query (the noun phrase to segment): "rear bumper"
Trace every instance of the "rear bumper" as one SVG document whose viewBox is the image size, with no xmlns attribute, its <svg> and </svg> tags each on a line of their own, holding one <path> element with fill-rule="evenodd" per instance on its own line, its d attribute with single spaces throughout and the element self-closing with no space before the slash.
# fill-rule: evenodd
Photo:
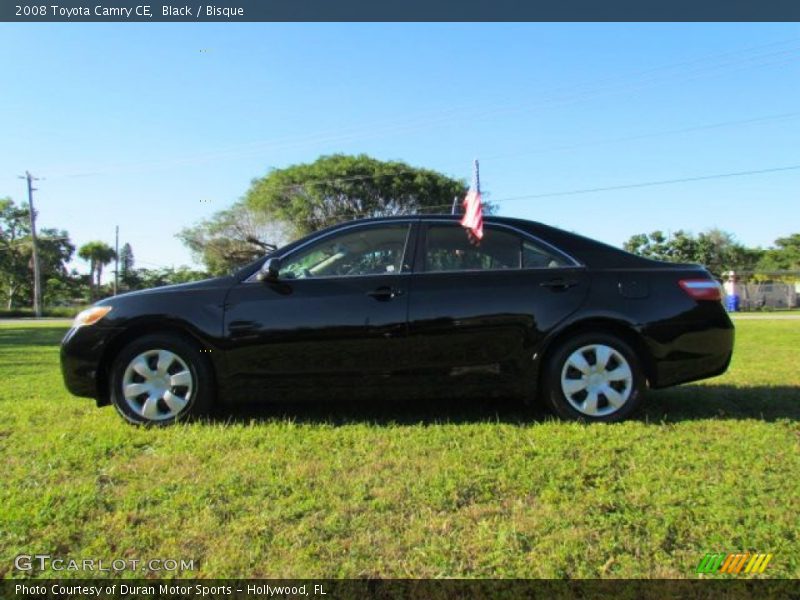
<svg viewBox="0 0 800 600">
<path fill-rule="evenodd" d="M 706 319 L 671 322 L 662 326 L 656 325 L 649 328 L 645 335 L 653 358 L 654 371 L 650 387 L 660 388 L 717 376 L 725 372 L 731 362 L 735 336 L 734 326 L 724 311 L 720 308 L 720 315 L 710 321 Z"/>
<path fill-rule="evenodd" d="M 99 369 L 108 342 L 118 331 L 118 329 L 89 326 L 69 330 L 61 342 L 60 356 L 62 376 L 66 387 L 71 394 L 78 396 L 99 399 L 100 395 L 99 384 Z"/>
</svg>

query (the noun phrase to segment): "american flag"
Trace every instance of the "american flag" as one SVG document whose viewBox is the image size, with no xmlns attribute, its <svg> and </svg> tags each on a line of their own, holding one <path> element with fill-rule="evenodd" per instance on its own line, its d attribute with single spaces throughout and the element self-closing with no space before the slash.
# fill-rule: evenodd
<svg viewBox="0 0 800 600">
<path fill-rule="evenodd" d="M 483 221 L 481 195 L 480 191 L 479 170 L 478 160 L 475 160 L 474 165 L 473 180 L 469 190 L 463 202 L 464 213 L 460 223 L 467 229 L 467 234 L 471 243 L 478 245 L 483 237 Z"/>
</svg>

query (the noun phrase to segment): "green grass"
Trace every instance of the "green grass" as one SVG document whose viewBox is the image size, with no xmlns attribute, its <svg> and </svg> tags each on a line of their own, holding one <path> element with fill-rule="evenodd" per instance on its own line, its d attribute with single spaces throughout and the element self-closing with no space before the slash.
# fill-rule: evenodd
<svg viewBox="0 0 800 600">
<path fill-rule="evenodd" d="M 800 309 L 794 308 L 789 309 L 778 309 L 764 310 L 742 311 L 730 313 L 730 316 L 749 315 L 757 315 L 766 317 L 771 316 L 794 315 L 800 315 Z"/>
<path fill-rule="evenodd" d="M 39 323 L 0 328 L 0 576 L 19 576 L 10 568 L 16 554 L 43 552 L 70 558 L 179 558 L 195 560 L 196 570 L 182 576 L 343 577 L 696 577 L 694 569 L 705 552 L 771 551 L 775 555 L 764 576 L 800 577 L 798 518 L 800 508 L 800 325 L 798 321 L 741 321 L 737 327 L 737 347 L 730 372 L 709 382 L 649 394 L 646 408 L 632 421 L 611 426 L 561 423 L 511 402 L 340 403 L 266 407 L 260 412 L 234 413 L 230 419 L 153 430 L 127 426 L 111 408 L 97 409 L 91 401 L 72 397 L 64 391 L 58 368 L 58 343 L 65 328 Z M 73 570 L 60 576 L 87 575 Z"/>
</svg>

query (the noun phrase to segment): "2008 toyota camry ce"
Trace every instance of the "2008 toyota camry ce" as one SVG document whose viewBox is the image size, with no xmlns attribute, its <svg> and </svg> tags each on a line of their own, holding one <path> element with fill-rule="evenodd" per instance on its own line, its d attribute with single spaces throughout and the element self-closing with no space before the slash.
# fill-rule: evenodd
<svg viewBox="0 0 800 600">
<path fill-rule="evenodd" d="M 95 398 L 98 405 L 111 404 L 131 423 L 164 424 L 206 412 L 216 403 L 257 399 L 368 397 L 378 402 L 389 396 L 438 398 L 448 394 L 539 398 L 562 418 L 610 422 L 625 418 L 640 405 L 645 387 L 658 388 L 723 374 L 731 358 L 735 330 L 720 301 L 720 285 L 701 266 L 657 262 L 542 224 L 510 218 L 486 217 L 482 242 L 473 245 L 454 216 L 417 215 L 354 221 L 329 228 L 292 243 L 226 277 L 129 293 L 106 299 L 78 315 L 62 343 L 61 356 L 65 384 L 73 394 Z"/>
</svg>

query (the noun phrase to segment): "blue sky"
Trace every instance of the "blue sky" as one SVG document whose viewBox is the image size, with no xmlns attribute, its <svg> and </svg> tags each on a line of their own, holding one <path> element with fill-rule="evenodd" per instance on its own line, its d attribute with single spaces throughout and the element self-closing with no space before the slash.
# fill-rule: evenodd
<svg viewBox="0 0 800 600">
<path fill-rule="evenodd" d="M 721 226 L 749 245 L 768 245 L 777 237 L 800 230 L 797 214 L 800 170 L 572 195 L 510 200 L 506 198 L 800 165 L 800 24 L 137 24 L 3 24 L 0 28 L 0 132 L 0 195 L 25 200 L 24 182 L 16 177 L 27 169 L 42 179 L 36 197 L 40 226 L 64 227 L 78 245 L 97 238 L 111 243 L 118 223 L 122 242 L 131 242 L 139 267 L 191 264 L 190 255 L 174 236 L 178 230 L 228 206 L 243 195 L 253 177 L 332 152 L 366 153 L 381 159 L 398 159 L 469 179 L 472 158 L 480 158 L 483 191 L 500 205 L 500 214 L 543 221 L 618 245 L 633 234 L 657 229 L 698 231 Z"/>
</svg>

